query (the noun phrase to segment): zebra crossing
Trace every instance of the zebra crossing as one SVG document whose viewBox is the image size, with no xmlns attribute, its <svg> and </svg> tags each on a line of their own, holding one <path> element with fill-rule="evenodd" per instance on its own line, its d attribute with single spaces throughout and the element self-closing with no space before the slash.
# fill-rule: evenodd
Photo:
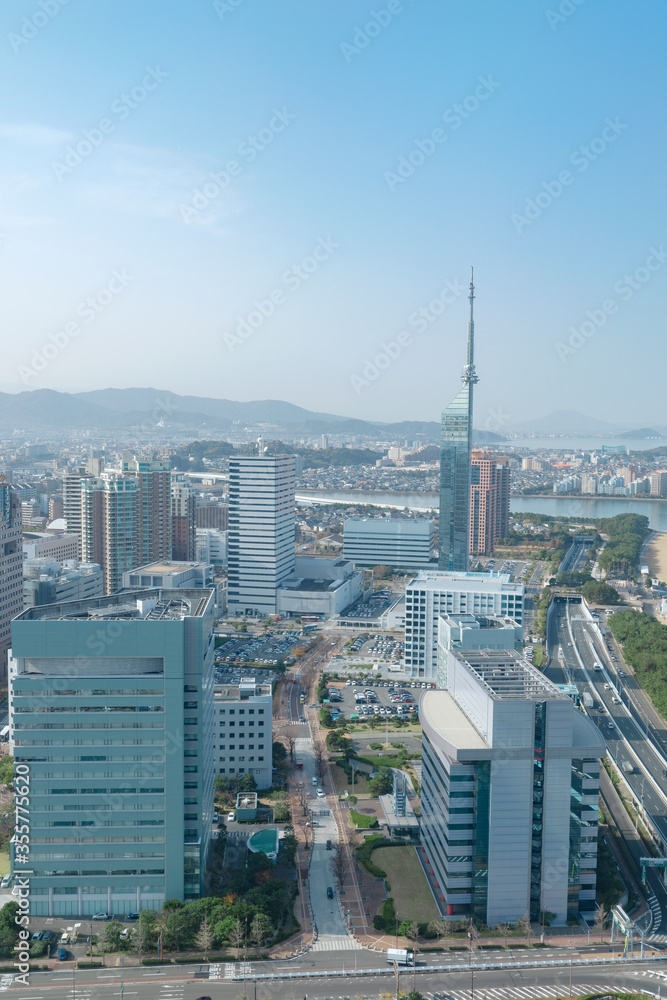
<svg viewBox="0 0 667 1000">
<path fill-rule="evenodd" d="M 356 939 L 351 936 L 320 935 L 315 943 L 311 947 L 310 951 L 330 951 L 353 950 L 361 950 L 362 946 Z"/>
<path fill-rule="evenodd" d="M 662 912 L 660 904 L 656 896 L 652 895 L 648 899 L 648 903 L 651 913 L 651 926 L 660 926 L 662 916 Z"/>
<path fill-rule="evenodd" d="M 562 984 L 558 986 L 542 986 L 474 989 L 474 997 L 470 990 L 458 990 L 445 993 L 426 993 L 427 1000 L 474 1000 L 475 996 L 479 1000 L 535 1000 L 564 997 L 564 988 Z M 573 982 L 573 992 L 576 988 L 577 993 L 600 992 L 599 984 L 579 983 Z"/>
<path fill-rule="evenodd" d="M 14 978 L 14 974 L 5 974 L 0 977 L 0 991 L 6 991 L 12 983 Z"/>
</svg>

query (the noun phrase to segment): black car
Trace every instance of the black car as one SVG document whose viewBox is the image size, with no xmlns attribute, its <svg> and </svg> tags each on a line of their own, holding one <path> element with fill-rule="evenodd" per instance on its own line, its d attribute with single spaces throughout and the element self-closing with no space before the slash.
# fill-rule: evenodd
<svg viewBox="0 0 667 1000">
<path fill-rule="evenodd" d="M 139 918 L 139 913 L 135 912 L 130 913 L 126 914 L 125 919 L 127 921 L 137 921 Z"/>
<path fill-rule="evenodd" d="M 328 888 L 327 886 L 327 898 L 332 900 L 334 896 L 333 889 L 330 885 Z"/>
<path fill-rule="evenodd" d="M 326 842 L 326 850 L 331 850 L 333 845 L 332 846 L 332 842 L 329 838 Z"/>
</svg>

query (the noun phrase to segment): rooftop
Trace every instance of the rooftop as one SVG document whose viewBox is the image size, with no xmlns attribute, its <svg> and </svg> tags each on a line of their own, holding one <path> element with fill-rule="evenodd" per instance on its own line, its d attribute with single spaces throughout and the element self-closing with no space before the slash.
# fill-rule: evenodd
<svg viewBox="0 0 667 1000">
<path fill-rule="evenodd" d="M 17 621 L 57 620 L 70 621 L 149 620 L 178 620 L 188 617 L 203 617 L 214 591 L 207 589 L 170 589 L 154 588 L 141 591 L 121 591 L 109 596 L 35 607 L 27 609 L 14 620 Z"/>
<path fill-rule="evenodd" d="M 459 751 L 490 751 L 490 746 L 475 728 L 449 692 L 445 690 L 428 690 L 422 695 L 419 706 L 420 720 L 425 731 L 436 736 L 438 745 L 445 748 L 448 754 L 457 759 Z"/>
<path fill-rule="evenodd" d="M 479 591 L 490 590 L 496 592 L 506 586 L 511 588 L 511 592 L 524 592 L 523 584 L 511 582 L 510 573 L 480 572 L 454 572 L 423 569 L 406 585 L 408 590 L 419 589 L 437 591 L 455 590 L 460 591 Z"/>
<path fill-rule="evenodd" d="M 494 700 L 532 700 L 536 701 L 565 699 L 568 697 L 524 658 L 512 650 L 457 650 L 451 652 L 481 684 Z"/>
</svg>

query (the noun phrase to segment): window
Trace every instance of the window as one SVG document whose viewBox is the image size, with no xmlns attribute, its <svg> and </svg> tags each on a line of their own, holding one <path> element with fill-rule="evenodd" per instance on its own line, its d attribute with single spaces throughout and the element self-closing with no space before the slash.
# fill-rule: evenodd
<svg viewBox="0 0 667 1000">
<path fill-rule="evenodd" d="M 258 761 L 264 761 L 264 757 L 262 756 L 258 756 Z"/>
</svg>

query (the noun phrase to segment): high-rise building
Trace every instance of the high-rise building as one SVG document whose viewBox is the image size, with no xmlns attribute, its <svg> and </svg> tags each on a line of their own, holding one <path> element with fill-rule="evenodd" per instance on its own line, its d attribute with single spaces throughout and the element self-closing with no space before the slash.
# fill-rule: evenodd
<svg viewBox="0 0 667 1000">
<path fill-rule="evenodd" d="M 66 522 L 68 532 L 75 533 L 79 536 L 79 545 L 78 550 L 74 558 L 81 558 L 82 508 L 82 497 L 81 484 L 84 479 L 91 479 L 95 477 L 83 467 L 73 472 L 66 473 L 63 478 L 63 516 Z"/>
<path fill-rule="evenodd" d="M 268 614 L 276 612 L 276 591 L 293 573 L 295 561 L 295 467 L 294 456 L 273 456 L 233 456 L 229 461 L 228 605 L 228 611 L 249 614 Z"/>
<path fill-rule="evenodd" d="M 520 583 L 511 583 L 509 574 L 487 573 L 452 573 L 424 570 L 407 584 L 405 600 L 405 670 L 411 677 L 434 681 L 437 677 L 438 647 L 438 620 L 441 613 L 507 617 L 514 620 L 519 626 L 523 625 L 524 586 Z"/>
<path fill-rule="evenodd" d="M 139 541 L 139 560 L 141 564 L 162 560 L 170 560 L 172 553 L 171 504 L 171 481 L 170 462 L 166 460 L 143 459 L 135 457 L 122 460 L 122 474 L 138 479 L 140 502 Z"/>
<path fill-rule="evenodd" d="M 22 566 L 23 562 L 21 500 L 14 492 L 9 483 L 2 477 L 0 481 L 0 678 L 7 677 L 7 654 L 10 644 L 10 622 L 23 609 L 23 587 Z"/>
<path fill-rule="evenodd" d="M 172 479 L 171 488 L 171 519 L 172 541 L 172 559 L 178 561 L 191 561 L 195 559 L 196 547 L 196 529 L 195 525 L 196 491 L 188 484 Z"/>
<path fill-rule="evenodd" d="M 478 380 L 474 363 L 474 320 L 473 316 L 474 286 L 471 273 L 469 297 L 470 311 L 468 327 L 467 362 L 462 374 L 463 385 L 459 393 L 442 414 L 441 432 L 440 480 L 439 552 L 438 563 L 439 569 L 446 571 L 467 571 L 469 564 L 470 491 L 470 459 L 472 447 L 473 389 Z"/>
<path fill-rule="evenodd" d="M 82 562 L 99 564 L 103 573 L 105 594 L 111 594 L 121 588 L 124 571 L 134 568 L 141 563 L 139 544 L 140 533 L 139 526 L 141 511 L 139 482 L 137 478 L 108 476 L 97 478 L 81 479 L 81 542 Z"/>
<path fill-rule="evenodd" d="M 447 654 L 447 690 L 424 691 L 419 708 L 423 734 L 421 838 L 423 857 L 432 870 L 448 915 L 473 915 L 491 927 L 548 911 L 555 915 L 552 922 L 561 925 L 595 911 L 600 760 L 605 754 L 605 740 L 597 726 L 562 692 L 516 652 L 505 650 L 451 650 Z"/>
<path fill-rule="evenodd" d="M 667 496 L 667 471 L 660 470 L 650 474 L 650 495 L 656 497 L 663 497 Z"/>
<path fill-rule="evenodd" d="M 151 590 L 25 610 L 12 624 L 10 740 L 16 764 L 29 766 L 30 855 L 29 902 L 32 916 L 88 917 L 100 910 L 118 916 L 147 909 L 159 910 L 167 899 L 192 900 L 203 892 L 213 813 L 213 769 L 214 599 L 212 590 Z M 14 859 L 13 874 L 21 874 L 21 866 Z"/>
<path fill-rule="evenodd" d="M 509 529 L 510 472 L 507 459 L 500 459 L 483 450 L 473 450 L 471 454 L 470 521 L 470 553 L 476 555 L 487 555 L 491 553 L 498 540 L 506 537 Z"/>
</svg>

